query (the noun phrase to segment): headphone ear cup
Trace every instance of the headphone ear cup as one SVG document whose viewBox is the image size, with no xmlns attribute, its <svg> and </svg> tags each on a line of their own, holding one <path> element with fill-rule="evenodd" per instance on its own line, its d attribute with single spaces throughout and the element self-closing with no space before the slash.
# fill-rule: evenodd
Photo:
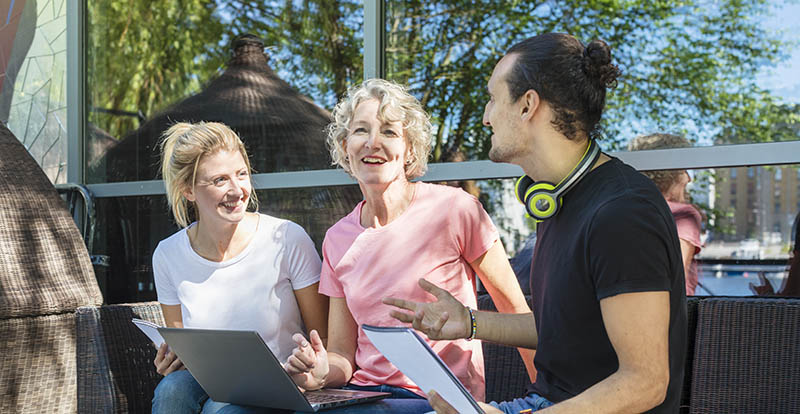
<svg viewBox="0 0 800 414">
<path fill-rule="evenodd" d="M 551 217 L 556 214 L 560 206 L 560 201 L 556 195 L 556 186 L 548 182 L 538 182 L 528 188 L 524 196 L 526 209 L 529 215 L 538 220 L 544 220 Z"/>
<path fill-rule="evenodd" d="M 520 203 L 525 204 L 525 196 L 527 192 L 529 187 L 534 184 L 533 178 L 532 180 L 528 175 L 523 175 L 516 180 L 515 189 L 515 194 L 517 199 Z"/>
</svg>

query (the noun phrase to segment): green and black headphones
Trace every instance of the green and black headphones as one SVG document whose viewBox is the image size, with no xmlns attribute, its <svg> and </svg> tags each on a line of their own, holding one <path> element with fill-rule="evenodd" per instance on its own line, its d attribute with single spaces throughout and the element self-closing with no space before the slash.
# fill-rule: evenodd
<svg viewBox="0 0 800 414">
<path fill-rule="evenodd" d="M 563 195 L 568 191 L 589 172 L 601 154 L 600 148 L 592 138 L 580 161 L 567 176 L 556 185 L 545 181 L 535 182 L 527 175 L 522 176 L 516 181 L 515 192 L 517 198 L 525 207 L 528 215 L 538 222 L 553 217 L 561 208 Z"/>
</svg>

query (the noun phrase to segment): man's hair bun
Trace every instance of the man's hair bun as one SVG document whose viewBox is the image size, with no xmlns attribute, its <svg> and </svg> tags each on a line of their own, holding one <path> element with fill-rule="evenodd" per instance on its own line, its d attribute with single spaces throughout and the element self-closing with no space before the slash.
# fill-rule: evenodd
<svg viewBox="0 0 800 414">
<path fill-rule="evenodd" d="M 611 63 L 611 50 L 607 43 L 601 40 L 592 40 L 585 48 L 583 53 L 584 59 L 584 70 L 589 78 L 594 82 L 598 82 L 608 88 L 614 88 L 617 84 L 617 78 L 622 74 L 617 65 Z"/>
</svg>

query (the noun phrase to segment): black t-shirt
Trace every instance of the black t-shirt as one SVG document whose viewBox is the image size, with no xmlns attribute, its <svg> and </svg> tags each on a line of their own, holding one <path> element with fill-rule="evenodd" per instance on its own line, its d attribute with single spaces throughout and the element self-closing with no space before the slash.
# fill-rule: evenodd
<svg viewBox="0 0 800 414">
<path fill-rule="evenodd" d="M 600 300 L 617 294 L 650 291 L 670 291 L 669 350 L 670 380 L 666 400 L 650 413 L 678 413 L 683 374 L 687 328 L 685 286 L 680 246 L 673 217 L 662 195 L 652 181 L 617 159 L 613 158 L 592 171 L 565 195 L 561 211 L 554 217 L 539 224 L 531 274 L 532 303 L 539 339 L 534 363 L 538 371 L 537 380 L 528 389 L 554 402 L 559 402 L 571 398 L 614 373 L 618 368 L 618 360 L 605 330 L 600 308 Z"/>
</svg>

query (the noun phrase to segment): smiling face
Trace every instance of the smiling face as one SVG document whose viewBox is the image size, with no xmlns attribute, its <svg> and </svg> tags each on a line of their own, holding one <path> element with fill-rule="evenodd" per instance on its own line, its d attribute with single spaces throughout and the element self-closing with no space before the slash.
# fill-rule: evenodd
<svg viewBox="0 0 800 414">
<path fill-rule="evenodd" d="M 249 170 L 242 155 L 239 151 L 231 151 L 221 150 L 201 157 L 197 168 L 194 188 L 184 190 L 184 197 L 195 205 L 199 221 L 210 221 L 234 224 L 240 222 L 244 217 L 252 189 Z"/>
<path fill-rule="evenodd" d="M 381 121 L 378 116 L 378 111 L 380 103 L 377 99 L 370 99 L 360 103 L 356 108 L 349 126 L 349 133 L 345 139 L 345 147 L 349 162 L 350 169 L 352 174 L 360 184 L 386 184 L 399 180 L 406 181 L 405 164 L 410 152 L 402 123 L 398 121 L 392 122 Z"/>
</svg>

